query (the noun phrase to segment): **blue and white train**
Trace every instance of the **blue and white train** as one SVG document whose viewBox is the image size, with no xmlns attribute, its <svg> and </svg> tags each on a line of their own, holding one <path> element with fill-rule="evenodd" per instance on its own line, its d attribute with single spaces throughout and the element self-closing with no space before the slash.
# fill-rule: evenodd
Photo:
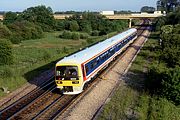
<svg viewBox="0 0 180 120">
<path fill-rule="evenodd" d="M 57 62 L 55 70 L 55 80 L 57 87 L 61 89 L 64 95 L 65 94 L 78 94 L 82 92 L 85 85 L 88 81 L 89 81 L 109 64 L 115 57 L 121 53 L 123 49 L 124 49 L 137 38 L 137 29 L 133 28 L 126 31 L 116 35 L 92 46 L 76 53 L 64 58 L 58 62 Z"/>
</svg>

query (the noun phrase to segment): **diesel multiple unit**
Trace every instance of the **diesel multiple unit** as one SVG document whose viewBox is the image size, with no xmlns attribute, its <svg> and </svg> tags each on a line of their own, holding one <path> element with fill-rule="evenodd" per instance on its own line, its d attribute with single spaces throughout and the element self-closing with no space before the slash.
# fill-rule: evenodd
<svg viewBox="0 0 180 120">
<path fill-rule="evenodd" d="M 124 49 L 137 38 L 137 29 L 133 28 L 126 31 L 116 35 L 92 46 L 76 53 L 64 58 L 58 62 L 57 62 L 55 70 L 55 79 L 57 86 L 57 88 L 59 88 L 62 90 L 63 94 L 78 94 L 82 92 L 85 85 L 88 81 L 89 81 L 108 65 L 115 57 L 121 53 L 123 49 Z"/>
</svg>

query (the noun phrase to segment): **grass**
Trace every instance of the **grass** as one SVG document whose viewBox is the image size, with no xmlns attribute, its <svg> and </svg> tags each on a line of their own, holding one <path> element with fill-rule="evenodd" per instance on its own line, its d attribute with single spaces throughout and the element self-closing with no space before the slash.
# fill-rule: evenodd
<svg viewBox="0 0 180 120">
<path fill-rule="evenodd" d="M 31 80 L 36 76 L 44 71 L 54 67 L 56 61 L 65 56 L 79 50 L 81 48 L 83 48 L 99 41 L 106 39 L 107 36 L 91 36 L 87 39 L 74 40 L 62 39 L 58 37 L 61 32 L 53 32 L 49 33 L 45 33 L 44 38 L 40 39 L 23 41 L 23 42 L 17 45 L 13 45 L 14 64 L 10 65 L 0 66 L 0 98 L 8 94 L 4 93 L 2 88 L 6 88 L 11 92 L 20 87 Z M 115 35 L 116 33 L 117 32 L 113 32 L 108 35 L 109 36 Z"/>
<path fill-rule="evenodd" d="M 156 37 L 156 33 L 152 33 L 149 40 L 147 41 L 141 51 L 138 55 L 136 59 L 133 63 L 129 71 L 126 76 L 126 79 L 128 79 L 128 83 L 124 86 L 120 86 L 112 97 L 111 99 L 105 106 L 98 118 L 100 120 L 108 119 L 117 120 L 125 119 L 140 120 L 179 120 L 180 118 L 180 106 L 176 106 L 170 102 L 165 99 L 154 96 L 149 95 L 145 90 L 144 85 L 146 77 L 147 68 L 151 65 L 151 61 L 154 60 L 158 60 L 158 53 L 154 52 L 154 50 L 158 45 L 158 41 Z"/>
</svg>

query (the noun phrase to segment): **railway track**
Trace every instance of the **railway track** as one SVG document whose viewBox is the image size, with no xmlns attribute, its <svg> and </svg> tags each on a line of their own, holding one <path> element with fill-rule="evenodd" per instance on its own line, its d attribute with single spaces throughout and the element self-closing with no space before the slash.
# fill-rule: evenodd
<svg viewBox="0 0 180 120">
<path fill-rule="evenodd" d="M 30 85 L 30 84 L 25 87 L 19 91 L 19 94 L 17 93 L 14 95 L 10 97 L 6 100 L 0 104 L 0 111 L 8 106 L 9 106 L 18 100 L 19 100 L 30 94 L 36 92 L 34 91 L 38 91 L 45 86 L 47 83 L 48 85 L 51 79 L 52 81 L 53 77 L 53 76 L 46 73 L 46 75 L 50 78 L 48 79 L 43 80 L 46 82 L 38 82 L 40 81 L 36 82 L 38 87 L 34 87 L 32 90 L 32 85 Z M 30 89 L 30 90 L 28 93 L 27 90 Z M 20 94 L 25 94 L 23 95 Z M 43 72 L 42 74 L 44 74 Z"/>
<path fill-rule="evenodd" d="M 54 85 L 55 88 L 55 86 L 54 81 L 53 81 L 51 82 L 47 84 L 47 83 L 41 88 L 36 89 L 34 90 L 30 93 L 20 99 L 12 104 L 5 108 L 0 111 L 0 120 L 5 120 L 9 118 L 18 112 L 22 109 L 40 96 L 47 91 L 48 91 L 53 87 L 50 87 Z"/>
<path fill-rule="evenodd" d="M 131 49 L 129 49 L 125 50 L 121 55 L 119 55 L 115 61 L 111 63 L 111 65 L 106 69 L 94 80 L 93 85 L 90 86 L 92 87 L 87 87 L 89 88 L 77 97 L 75 98 L 78 99 L 78 98 L 81 99 L 85 96 L 86 96 L 86 93 L 89 93 L 92 89 L 94 86 L 95 88 L 98 83 L 99 82 L 103 80 L 107 73 L 111 70 L 118 64 L 119 60 L 120 60 L 125 56 L 127 55 L 130 50 Z M 63 119 L 63 116 L 67 116 L 66 117 L 70 114 L 68 112 L 71 112 L 71 109 L 75 107 L 72 106 L 77 105 L 75 104 L 78 102 L 74 103 L 74 105 L 71 105 L 71 106 L 67 112 L 66 112 L 64 111 L 60 113 L 57 115 L 61 116 L 57 118 L 59 119 Z M 142 35 L 146 29 L 144 26 L 143 28 L 139 29 L 138 32 L 138 36 L 142 36 Z M 113 89 L 114 92 L 115 90 L 120 83 L 120 81 L 118 81 L 116 85 Z M 129 66 L 129 64 L 124 70 L 123 72 L 126 72 Z M 93 120 L 94 118 L 98 112 L 99 111 L 94 111 L 96 112 L 94 116 L 92 118 Z M 133 61 L 135 57 L 131 57 L 133 58 L 129 61 Z M 138 54 L 133 54 L 130 56 L 135 56 Z M 108 95 L 110 96 L 114 93 L 112 92 Z M 55 119 L 58 117 L 56 116 L 54 119 Z M 83 113 L 83 111 L 79 112 L 82 113 Z M 133 42 L 137 42 L 136 40 Z M 130 47 L 132 47 L 131 44 Z M 131 63 L 132 62 L 128 63 L 131 64 Z M 100 109 L 101 108 L 97 109 L 100 110 Z M 74 101 L 76 101 L 75 99 Z M 87 102 L 86 104 L 88 104 Z M 68 109 L 67 107 L 66 109 Z M 64 112 L 64 114 L 62 113 Z M 70 118 L 71 120 L 71 117 Z"/>
<path fill-rule="evenodd" d="M 53 103 L 46 109 L 40 112 L 40 114 L 33 118 L 35 119 L 39 119 L 39 120 L 43 119 L 47 119 L 49 120 L 58 118 L 58 116 L 59 116 L 65 112 L 72 103 L 73 105 L 73 102 L 80 98 L 81 98 L 87 94 L 92 88 L 96 86 L 97 83 L 98 85 L 98 81 L 99 83 L 101 79 L 102 81 L 102 76 L 107 73 L 107 71 L 111 70 L 117 63 L 119 58 L 120 59 L 129 51 L 123 51 L 125 52 L 121 55 L 119 55 L 117 59 L 115 60 L 117 61 L 112 62 L 110 66 L 105 69 L 105 70 L 101 72 L 101 74 L 94 79 L 90 84 L 89 82 L 89 85 L 82 93 L 78 95 L 74 95 L 70 96 L 69 95 L 65 95 L 61 98 Z M 144 29 L 140 29 L 138 32 L 139 37 L 144 31 Z"/>
<path fill-rule="evenodd" d="M 81 98 L 87 94 L 101 79 L 101 75 L 102 77 L 108 71 L 112 69 L 116 64 L 118 60 L 119 58 L 120 59 L 125 55 L 127 51 L 124 51 L 122 54 L 117 57 L 118 59 L 117 59 L 106 69 L 92 82 L 89 85 L 81 94 L 77 95 L 62 95 L 57 93 L 61 93 L 55 88 L 54 82 L 52 82 L 46 85 L 39 90 L 38 89 L 33 91 L 16 102 L 12 104 L 6 108 L 0 111 L 0 120 L 11 119 L 56 119 L 59 115 L 63 114 L 70 105 L 79 98 Z M 143 32 L 145 28 L 144 29 L 143 27 L 138 30 L 138 36 L 140 36 Z"/>
</svg>

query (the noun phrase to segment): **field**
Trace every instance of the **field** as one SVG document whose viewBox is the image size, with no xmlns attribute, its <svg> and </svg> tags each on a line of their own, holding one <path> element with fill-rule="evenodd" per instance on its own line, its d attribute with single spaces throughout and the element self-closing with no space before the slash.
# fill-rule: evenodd
<svg viewBox="0 0 180 120">
<path fill-rule="evenodd" d="M 49 33 L 44 33 L 44 38 L 40 39 L 23 41 L 23 42 L 17 45 L 13 45 L 13 52 L 14 56 L 13 65 L 0 66 L 0 97 L 5 96 L 6 94 L 3 90 L 3 89 L 7 89 L 11 92 L 29 81 L 40 73 L 54 67 L 55 64 L 57 60 L 69 54 L 79 50 L 81 48 L 83 48 L 99 41 L 106 39 L 106 38 L 116 34 L 115 32 L 108 35 L 100 36 L 91 36 L 87 39 L 74 40 L 64 39 L 59 38 L 60 32 L 53 32 Z"/>
<path fill-rule="evenodd" d="M 115 120 L 125 119 L 142 120 L 179 120 L 180 118 L 180 106 L 176 106 L 170 102 L 163 98 L 160 98 L 156 96 L 151 95 L 146 91 L 144 86 L 146 78 L 147 69 L 151 64 L 151 60 L 154 59 L 156 60 L 158 53 L 152 52 L 153 48 L 158 45 L 158 41 L 155 37 L 154 39 L 155 34 L 153 32 L 151 36 L 151 37 L 147 42 L 138 55 L 136 59 L 133 63 L 129 71 L 125 77 L 126 81 L 127 84 L 119 87 L 111 99 L 105 106 L 103 110 L 98 118 L 98 120 L 110 119 Z"/>
</svg>

